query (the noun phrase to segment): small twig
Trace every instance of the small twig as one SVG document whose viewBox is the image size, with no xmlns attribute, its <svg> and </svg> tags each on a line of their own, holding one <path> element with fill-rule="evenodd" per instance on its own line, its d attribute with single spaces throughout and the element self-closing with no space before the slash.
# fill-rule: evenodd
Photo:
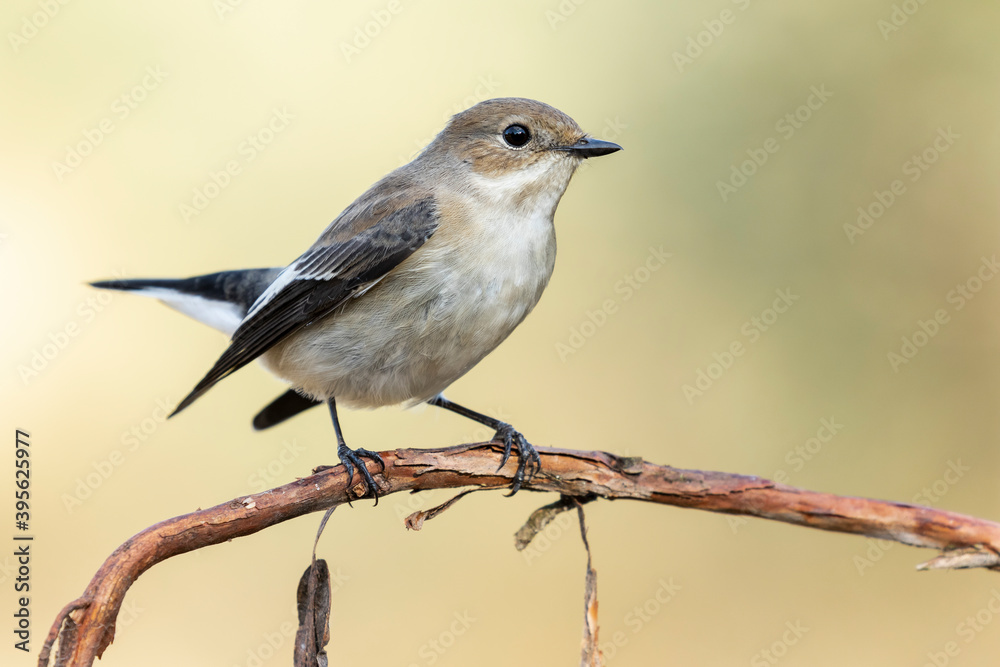
<svg viewBox="0 0 1000 667">
<path fill-rule="evenodd" d="M 592 557 L 588 538 L 582 501 L 571 498 L 577 510 L 582 541 L 587 555 L 587 564 L 585 581 L 584 610 L 584 621 L 581 654 L 581 667 L 603 667 L 604 663 L 603 656 L 599 646 L 598 602 L 597 595 L 597 574 L 592 565 Z"/>
<path fill-rule="evenodd" d="M 411 530 L 418 531 L 422 529 L 424 522 L 434 518 L 450 508 L 462 498 L 469 494 L 483 489 L 476 488 L 463 491 L 445 502 L 429 509 L 416 511 L 407 516 L 404 521 L 404 525 Z"/>
<path fill-rule="evenodd" d="M 949 550 L 930 560 L 917 566 L 917 570 L 952 569 L 985 568 L 995 570 L 1000 570 L 1000 555 L 981 546 Z"/>
<path fill-rule="evenodd" d="M 756 477 L 723 473 L 682 470 L 652 464 L 637 458 L 621 458 L 608 453 L 539 448 L 542 472 L 522 487 L 526 490 L 555 492 L 567 496 L 634 500 L 727 513 L 749 515 L 807 527 L 887 539 L 915 546 L 947 550 L 973 547 L 994 556 L 1000 553 L 1000 524 L 954 513 L 902 503 L 845 497 L 796 489 Z M 117 616 L 128 587 L 146 570 L 165 559 L 193 550 L 248 535 L 287 520 L 348 502 L 349 481 L 342 466 L 338 466 L 272 490 L 158 523 L 126 541 L 103 564 L 78 602 L 68 606 L 57 618 L 40 655 L 39 665 L 46 667 L 55 638 L 61 638 L 58 660 L 69 667 L 89 667 L 113 641 Z M 517 466 L 513 459 L 498 473 L 499 446 L 489 443 L 439 449 L 402 449 L 383 453 L 385 471 L 372 470 L 384 496 L 396 492 L 460 487 L 503 488 L 509 484 Z M 59 634 L 69 619 L 75 623 L 75 632 Z M 961 566 L 968 567 L 972 561 L 966 558 Z M 997 561 L 984 559 L 983 566 Z"/>
</svg>

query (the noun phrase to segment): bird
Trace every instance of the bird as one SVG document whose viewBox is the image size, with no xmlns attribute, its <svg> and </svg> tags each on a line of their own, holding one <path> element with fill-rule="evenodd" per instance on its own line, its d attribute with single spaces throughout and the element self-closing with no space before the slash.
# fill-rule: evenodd
<svg viewBox="0 0 1000 667">
<path fill-rule="evenodd" d="M 255 415 L 253 427 L 264 430 L 321 403 L 328 405 L 337 441 L 337 453 L 348 474 L 349 490 L 356 470 L 365 491 L 357 495 L 377 499 L 379 489 L 364 460 L 386 467 L 378 452 L 346 446 L 337 406 L 360 409 L 425 403 L 447 409 L 495 430 L 492 442 L 502 445 L 500 471 L 516 448 L 518 463 L 509 491 L 514 494 L 542 468 L 538 452 L 512 425 L 447 400 L 443 392 L 503 342 L 536 306 L 553 273 L 556 251 L 554 213 L 575 171 L 584 160 L 621 151 L 619 144 L 590 137 L 570 116 L 545 103 L 523 98 L 487 99 L 455 115 L 417 157 L 382 178 L 340 213 L 305 252 L 285 267 L 225 271 L 182 279 L 117 279 L 92 282 L 91 286 L 148 295 L 232 337 L 229 346 L 170 416 L 180 413 L 220 381 L 255 360 L 291 387 Z"/>
</svg>

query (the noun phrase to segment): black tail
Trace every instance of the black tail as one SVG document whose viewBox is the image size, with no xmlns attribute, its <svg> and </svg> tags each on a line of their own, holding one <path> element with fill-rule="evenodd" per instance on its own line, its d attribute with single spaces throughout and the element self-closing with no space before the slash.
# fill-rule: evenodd
<svg viewBox="0 0 1000 667">
<path fill-rule="evenodd" d="M 253 420 L 253 426 L 255 430 L 263 430 L 282 422 L 310 408 L 323 403 L 303 396 L 294 390 L 290 389 L 273 401 L 259 412 Z"/>
<path fill-rule="evenodd" d="M 178 294 L 184 294 L 215 301 L 220 301 L 236 305 L 245 313 L 280 272 L 279 268 L 226 271 L 183 279 L 123 279 L 99 281 L 90 283 L 93 287 L 126 291 L 164 290 Z"/>
<path fill-rule="evenodd" d="M 275 279 L 282 269 L 272 268 L 228 271 L 182 279 L 120 279 L 92 282 L 93 287 L 134 292 L 156 298 L 173 308 L 231 336 L 256 300 Z M 277 423 L 306 408 L 302 407 L 290 412 L 291 405 L 287 399 L 283 402 L 279 400 L 275 405 L 265 410 L 269 415 L 269 425 Z"/>
</svg>

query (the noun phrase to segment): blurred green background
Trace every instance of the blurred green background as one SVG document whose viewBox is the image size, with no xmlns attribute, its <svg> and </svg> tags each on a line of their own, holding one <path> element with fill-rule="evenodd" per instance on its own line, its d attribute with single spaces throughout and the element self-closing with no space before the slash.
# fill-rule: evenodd
<svg viewBox="0 0 1000 667">
<path fill-rule="evenodd" d="M 83 283 L 112 276 L 177 277 L 231 268 L 282 265 L 295 258 L 354 197 L 433 138 L 450 115 L 484 98 L 535 97 L 564 110 L 597 137 L 620 142 L 626 151 L 587 165 L 574 179 L 556 216 L 560 247 L 556 273 L 538 308 L 509 340 L 448 392 L 454 400 L 511 421 L 538 445 L 607 450 L 683 467 L 775 476 L 809 489 L 924 503 L 999 519 L 1000 281 L 996 272 L 1000 102 L 997 3 L 843 2 L 509 2 L 498 4 L 401 0 L 342 3 L 204 0 L 168 3 L 13 1 L 0 9 L 5 45 L 0 48 L 0 267 L 4 313 L 0 399 L 8 439 L 17 427 L 31 432 L 33 452 L 33 656 L 2 647 L 3 664 L 32 664 L 57 609 L 80 594 L 105 557 L 129 536 L 162 519 L 293 480 L 336 458 L 330 418 L 319 410 L 264 433 L 252 432 L 249 419 L 282 388 L 256 365 L 226 381 L 174 421 L 161 419 L 225 349 L 221 335 L 148 299 L 97 294 Z M 601 635 L 610 665 L 993 665 L 1000 654 L 1000 623 L 988 606 L 1000 584 L 993 572 L 915 573 L 914 566 L 934 553 L 759 521 L 631 503 L 604 503 L 586 509 L 599 584 Z M 357 503 L 336 513 L 319 548 L 335 573 L 331 652 L 337 665 L 577 664 L 585 557 L 574 525 L 556 523 L 533 552 L 516 553 L 511 536 L 532 510 L 553 497 L 475 494 L 416 534 L 403 530 L 402 517 L 447 495 Z M 289 665 L 296 581 L 307 563 L 319 515 L 169 561 L 148 572 L 133 588 L 104 665 Z M 354 447 L 441 446 L 489 437 L 485 430 L 438 409 L 344 413 L 346 437 Z M 13 558 L 1 556 L 0 615 L 11 625 Z M 239 173 L 218 176 L 232 160 Z"/>
</svg>

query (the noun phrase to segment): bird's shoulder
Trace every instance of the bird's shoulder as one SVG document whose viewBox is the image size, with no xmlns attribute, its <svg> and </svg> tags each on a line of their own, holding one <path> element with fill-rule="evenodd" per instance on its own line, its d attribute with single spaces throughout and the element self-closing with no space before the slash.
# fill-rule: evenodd
<svg viewBox="0 0 1000 667">
<path fill-rule="evenodd" d="M 413 169 L 401 168 L 389 174 L 373 185 L 339 214 L 319 236 L 312 248 L 344 244 L 377 228 L 383 237 L 396 233 L 402 233 L 415 222 L 419 225 L 428 216 L 438 217 L 438 203 L 433 189 L 423 182 Z"/>
<path fill-rule="evenodd" d="M 376 183 L 333 220 L 310 248 L 292 263 L 272 287 L 279 288 L 300 280 L 348 280 L 352 282 L 377 279 L 423 245 L 438 228 L 441 218 L 440 205 L 432 189 L 422 183 L 406 170 L 397 170 Z M 279 289 L 271 289 L 272 298 Z"/>
</svg>

